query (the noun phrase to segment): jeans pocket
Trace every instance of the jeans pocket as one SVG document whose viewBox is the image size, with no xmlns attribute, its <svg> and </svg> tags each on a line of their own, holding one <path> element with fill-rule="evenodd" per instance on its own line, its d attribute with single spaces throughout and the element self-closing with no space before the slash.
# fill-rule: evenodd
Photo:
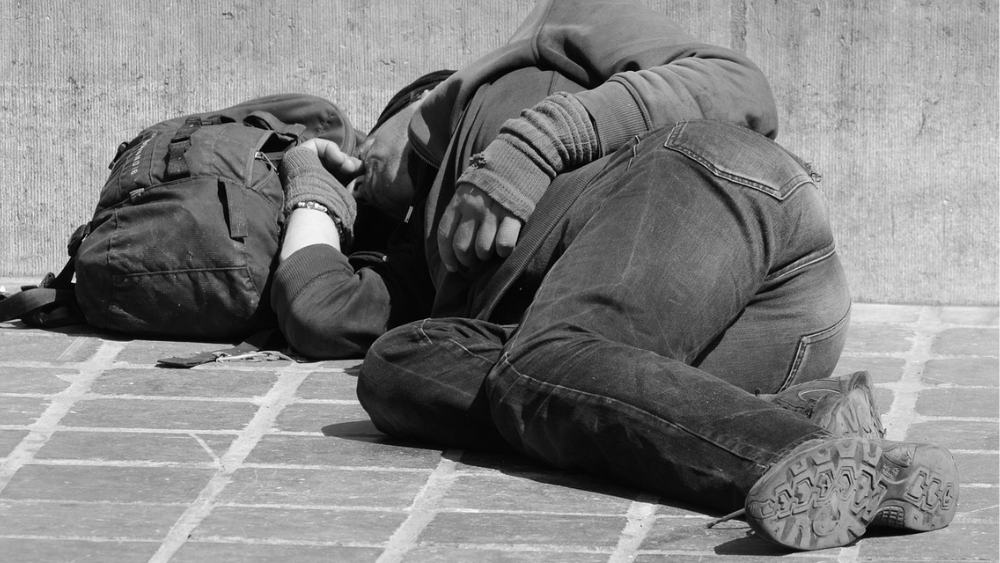
<svg viewBox="0 0 1000 563">
<path fill-rule="evenodd" d="M 850 319 L 850 308 L 844 317 L 832 326 L 821 331 L 805 335 L 800 340 L 792 363 L 784 383 L 779 392 L 784 390 L 793 385 L 830 376 L 836 366 L 845 343 Z"/>
<path fill-rule="evenodd" d="M 665 148 L 681 153 L 702 166 L 715 176 L 728 181 L 760 192 L 780 201 L 784 200 L 801 187 L 813 184 L 812 175 L 807 164 L 769 138 L 738 125 L 713 121 L 692 121 L 675 124 L 664 144 Z"/>
</svg>

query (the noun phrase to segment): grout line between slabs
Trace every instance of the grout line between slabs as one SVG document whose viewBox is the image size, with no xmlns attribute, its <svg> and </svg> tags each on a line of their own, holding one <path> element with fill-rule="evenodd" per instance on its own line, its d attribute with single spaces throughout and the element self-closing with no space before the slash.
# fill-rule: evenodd
<svg viewBox="0 0 1000 563">
<path fill-rule="evenodd" d="M 408 552 L 415 547 L 419 536 L 435 517 L 439 504 L 455 481 L 457 461 L 462 456 L 462 450 L 455 449 L 443 452 L 442 458 L 415 499 L 410 508 L 410 514 L 396 530 L 388 541 L 385 549 L 375 563 L 401 563 Z"/>
<path fill-rule="evenodd" d="M 641 547 L 655 523 L 658 506 L 658 497 L 650 494 L 641 493 L 630 505 L 626 515 L 627 521 L 619 537 L 618 543 L 608 559 L 608 563 L 628 563 L 634 560 L 637 556 Z"/>
<path fill-rule="evenodd" d="M 61 392 L 52 396 L 51 402 L 39 418 L 25 428 L 29 432 L 0 465 L 0 494 L 7 487 L 16 472 L 26 464 L 31 463 L 39 450 L 47 443 L 58 427 L 60 422 L 77 401 L 85 397 L 92 383 L 113 363 L 115 358 L 125 347 L 127 343 L 104 341 L 90 359 L 78 365 L 77 372 L 69 386 Z"/>
<path fill-rule="evenodd" d="M 56 363 L 69 362 L 86 342 L 90 341 L 90 338 L 79 336 L 73 339 L 73 341 L 56 360 Z"/>
<path fill-rule="evenodd" d="M 149 563 L 165 563 L 171 559 L 205 518 L 211 513 L 216 501 L 230 482 L 235 471 L 240 468 L 247 457 L 272 426 L 283 409 L 295 400 L 295 393 L 300 385 L 312 372 L 293 365 L 278 371 L 279 377 L 268 393 L 263 398 L 253 418 L 237 436 L 219 462 L 220 466 L 198 497 L 177 520 L 167 534 L 156 553 L 150 558 Z"/>
<path fill-rule="evenodd" d="M 886 439 L 900 441 L 904 440 L 913 420 L 917 418 L 916 407 L 919 393 L 926 388 L 920 380 L 928 359 L 932 357 L 932 346 L 941 328 L 940 312 L 933 308 L 926 307 L 921 309 L 917 322 L 913 323 L 914 335 L 910 350 L 904 355 L 905 363 L 901 380 L 894 385 L 893 401 L 888 411 L 881 416 L 887 429 Z"/>
<path fill-rule="evenodd" d="M 856 544 L 845 547 L 841 547 L 837 559 L 838 563 L 855 563 L 859 560 L 860 552 L 860 544 Z"/>
</svg>

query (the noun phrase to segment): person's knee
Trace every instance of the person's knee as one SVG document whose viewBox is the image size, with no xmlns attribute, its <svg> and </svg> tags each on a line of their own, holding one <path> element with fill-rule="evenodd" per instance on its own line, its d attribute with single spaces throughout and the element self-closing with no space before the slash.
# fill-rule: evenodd
<svg viewBox="0 0 1000 563">
<path fill-rule="evenodd" d="M 370 346 L 360 370 L 358 386 L 359 399 L 366 408 L 377 403 L 398 405 L 418 403 L 424 400 L 430 401 L 440 393 L 437 387 L 448 384 L 449 376 L 454 374 L 464 380 L 484 376 L 499 356 L 501 350 L 513 327 L 466 319 L 426 319 L 397 327 L 385 333 Z"/>
<path fill-rule="evenodd" d="M 492 425 L 484 398 L 481 394 L 484 379 L 501 352 L 507 327 L 460 319 L 430 319 L 402 326 L 387 332 L 371 346 L 360 370 L 357 388 L 358 399 L 379 431 L 399 438 L 445 443 L 457 447 L 486 447 L 496 450 L 502 442 Z"/>
<path fill-rule="evenodd" d="M 371 345 L 360 367 L 356 392 L 361 405 L 371 415 L 374 422 L 379 427 L 381 414 L 392 409 L 395 403 L 409 395 L 404 388 L 408 379 L 404 367 L 406 354 L 413 349 L 415 328 L 410 325 L 403 325 L 387 332 Z"/>
</svg>

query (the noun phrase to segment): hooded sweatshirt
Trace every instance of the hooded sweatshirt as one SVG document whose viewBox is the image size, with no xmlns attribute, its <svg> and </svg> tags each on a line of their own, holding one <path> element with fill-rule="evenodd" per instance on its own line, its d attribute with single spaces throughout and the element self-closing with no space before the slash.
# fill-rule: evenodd
<svg viewBox="0 0 1000 563">
<path fill-rule="evenodd" d="M 375 339 L 393 326 L 428 316 L 469 316 L 468 304 L 490 267 L 451 275 L 443 268 L 437 250 L 437 225 L 460 180 L 489 174 L 490 169 L 468 170 L 470 159 L 485 152 L 501 136 L 527 130 L 540 152 L 556 155 L 553 169 L 541 174 L 529 169 L 522 178 L 486 182 L 490 196 L 525 221 L 548 187 L 551 173 L 564 174 L 614 152 L 633 137 L 687 119 L 709 119 L 737 123 L 774 139 L 777 133 L 777 113 L 770 87 L 760 70 L 744 56 L 729 49 L 696 41 L 665 16 L 629 0 L 540 0 L 509 42 L 452 75 L 428 94 L 410 123 L 409 136 L 414 150 L 424 164 L 410 224 L 403 226 L 415 239 L 387 251 L 383 262 L 357 269 L 339 251 L 327 246 L 306 247 L 288 258 L 277 270 L 271 298 L 284 334 L 298 351 L 316 359 L 360 356 Z M 515 175 L 536 157 L 522 158 L 508 148 L 499 152 L 516 157 L 504 176 Z M 536 162 L 540 170 L 549 164 Z"/>
</svg>

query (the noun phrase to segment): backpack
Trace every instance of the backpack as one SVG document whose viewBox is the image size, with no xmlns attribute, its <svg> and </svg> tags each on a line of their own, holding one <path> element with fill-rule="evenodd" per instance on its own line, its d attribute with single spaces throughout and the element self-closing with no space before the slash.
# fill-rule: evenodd
<svg viewBox="0 0 1000 563">
<path fill-rule="evenodd" d="M 0 302 L 0 321 L 20 318 L 30 325 L 49 327 L 84 321 L 99 328 L 136 335 L 220 340 L 238 338 L 277 326 L 268 296 L 282 232 L 284 195 L 277 169 L 285 152 L 309 138 L 320 137 L 337 142 L 345 153 L 353 154 L 359 138 L 344 114 L 333 104 L 316 96 L 285 94 L 255 99 L 223 110 L 178 117 L 145 128 L 132 141 L 119 145 L 92 219 L 75 231 L 68 244 L 69 261 L 59 276 L 47 275 L 38 288 L 30 287 Z"/>
</svg>

